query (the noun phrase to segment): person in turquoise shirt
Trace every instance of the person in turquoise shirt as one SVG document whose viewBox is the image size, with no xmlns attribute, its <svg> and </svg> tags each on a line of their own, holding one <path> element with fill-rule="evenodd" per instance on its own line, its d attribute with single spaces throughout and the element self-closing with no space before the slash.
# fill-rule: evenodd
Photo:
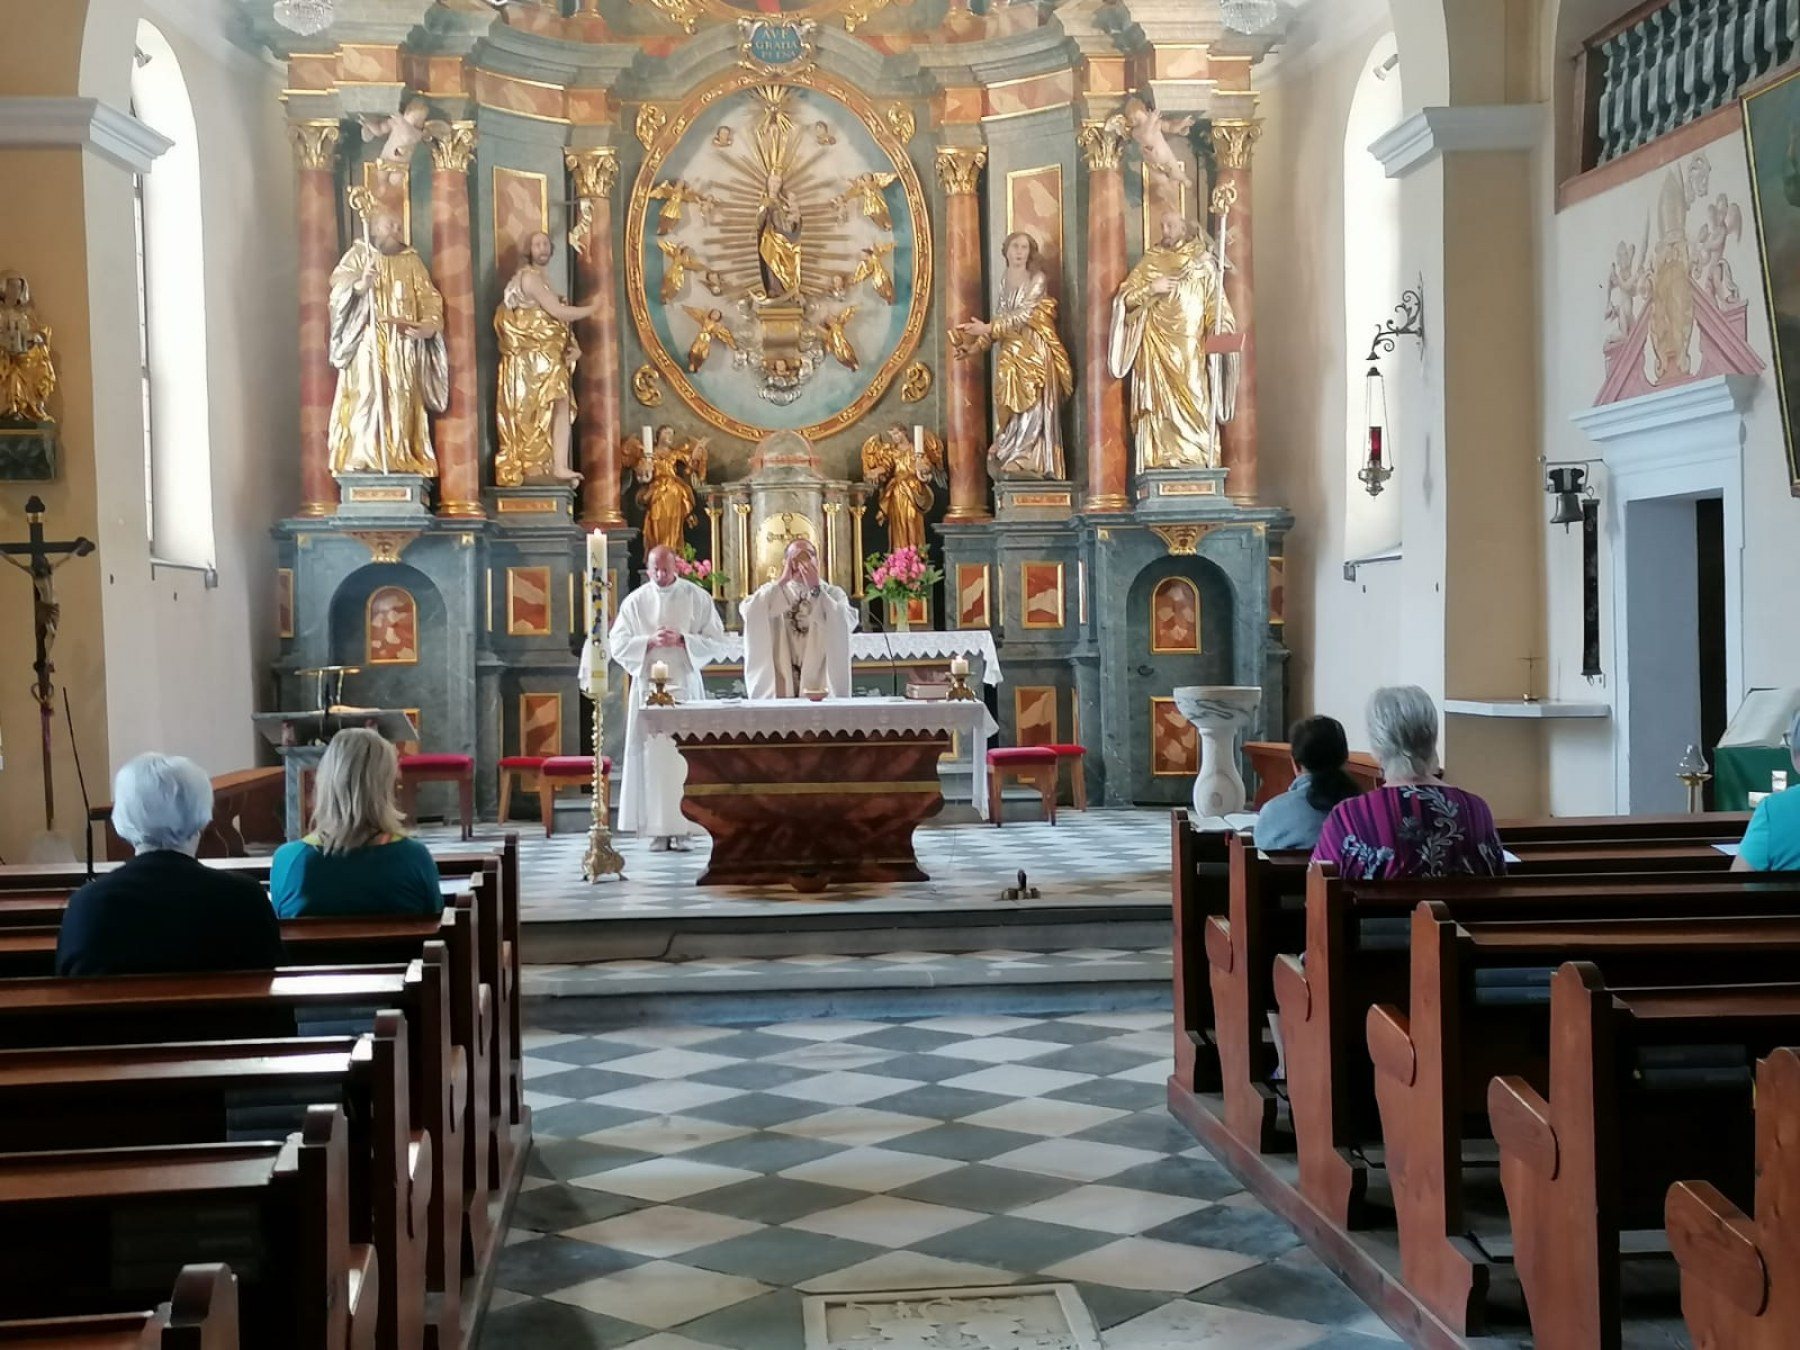
<svg viewBox="0 0 1800 1350">
<path fill-rule="evenodd" d="M 315 776 L 312 831 L 302 839 L 280 846 L 271 867 L 270 897 L 280 918 L 385 914 L 438 915 L 444 904 L 436 863 L 423 844 L 405 835 L 394 797 L 399 763 L 394 747 L 372 730 L 353 728 L 340 731 L 329 744 Z"/>
<path fill-rule="evenodd" d="M 1769 795 L 1756 806 L 1732 868 L 1738 871 L 1800 871 L 1800 787 Z M 1787 744 L 1796 765 L 1800 769 L 1800 714 L 1796 714 L 1789 727 Z"/>
</svg>

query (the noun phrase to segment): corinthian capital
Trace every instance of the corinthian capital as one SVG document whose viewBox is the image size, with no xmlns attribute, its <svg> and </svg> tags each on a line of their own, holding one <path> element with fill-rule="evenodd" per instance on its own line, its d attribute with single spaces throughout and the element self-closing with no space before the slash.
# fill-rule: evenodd
<svg viewBox="0 0 1800 1350">
<path fill-rule="evenodd" d="M 1091 171 L 1116 170 L 1120 168 L 1123 148 L 1127 139 L 1126 125 L 1122 117 L 1116 115 L 1103 120 L 1084 120 L 1078 134 L 1078 143 L 1082 151 L 1087 168 Z"/>
<path fill-rule="evenodd" d="M 340 134 L 339 123 L 334 120 L 315 120 L 288 124 L 288 132 L 297 168 L 304 170 L 332 169 Z"/>
<path fill-rule="evenodd" d="M 616 150 L 611 147 L 590 147 L 565 150 L 565 163 L 573 178 L 576 198 L 585 200 L 609 198 L 613 190 L 619 171 L 619 163 Z"/>
<path fill-rule="evenodd" d="M 973 147 L 939 146 L 936 153 L 937 174 L 943 190 L 950 195 L 974 193 L 981 170 L 988 159 L 985 148 Z"/>
<path fill-rule="evenodd" d="M 433 137 L 431 141 L 431 156 L 434 169 L 438 171 L 462 173 L 468 170 L 477 142 L 475 122 L 470 121 L 457 121 L 449 124 L 449 129 Z"/>
<path fill-rule="evenodd" d="M 1234 170 L 1245 170 L 1250 168 L 1254 143 L 1259 138 L 1262 124 L 1259 120 L 1230 119 L 1213 121 L 1210 125 L 1210 135 L 1216 156 L 1221 167 Z"/>
</svg>

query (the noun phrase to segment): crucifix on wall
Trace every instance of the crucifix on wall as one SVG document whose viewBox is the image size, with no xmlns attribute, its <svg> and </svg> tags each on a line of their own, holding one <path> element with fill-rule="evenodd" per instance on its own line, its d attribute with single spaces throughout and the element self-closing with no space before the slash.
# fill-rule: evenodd
<svg viewBox="0 0 1800 1350">
<path fill-rule="evenodd" d="M 34 591 L 33 618 L 35 645 L 33 696 L 39 706 L 43 787 L 46 831 L 54 830 L 54 793 L 52 759 L 52 731 L 54 711 L 53 665 L 50 656 L 60 619 L 60 606 L 55 597 L 54 572 L 73 558 L 85 556 L 95 550 L 93 542 L 82 536 L 70 541 L 46 541 L 44 534 L 44 503 L 34 495 L 26 502 L 28 537 L 24 542 L 0 543 L 0 557 L 31 577 Z"/>
</svg>

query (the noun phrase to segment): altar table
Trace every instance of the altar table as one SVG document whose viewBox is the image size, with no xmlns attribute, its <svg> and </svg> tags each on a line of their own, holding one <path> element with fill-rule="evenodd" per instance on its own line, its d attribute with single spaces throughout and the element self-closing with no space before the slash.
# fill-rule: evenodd
<svg viewBox="0 0 1800 1350">
<path fill-rule="evenodd" d="M 998 685 L 1002 679 L 997 650 L 990 631 L 986 629 L 950 630 L 914 630 L 900 632 L 855 632 L 851 634 L 851 654 L 853 666 L 889 661 L 899 664 L 948 659 L 960 653 L 979 663 L 980 679 L 988 685 Z M 729 634 L 711 665 L 742 665 L 744 655 L 742 634 Z"/>
<path fill-rule="evenodd" d="M 971 760 L 974 804 L 986 814 L 986 743 L 998 727 L 981 701 L 917 701 L 889 697 L 821 700 L 723 700 L 638 710 L 644 734 L 672 736 L 688 767 L 682 813 L 705 829 L 714 842 L 710 861 L 698 884 L 790 884 L 800 891 L 817 891 L 834 882 L 925 881 L 913 848 L 913 830 L 944 806 L 937 766 L 957 735 Z"/>
</svg>

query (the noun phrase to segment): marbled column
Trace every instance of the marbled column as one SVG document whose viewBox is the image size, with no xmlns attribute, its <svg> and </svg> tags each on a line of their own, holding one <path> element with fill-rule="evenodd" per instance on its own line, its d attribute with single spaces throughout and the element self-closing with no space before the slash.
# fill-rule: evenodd
<svg viewBox="0 0 1800 1350">
<path fill-rule="evenodd" d="M 325 516 L 334 512 L 338 499 L 337 485 L 330 472 L 328 437 L 330 409 L 336 385 L 336 372 L 329 362 L 329 280 L 340 251 L 333 173 L 340 130 L 337 122 L 326 120 L 295 123 L 288 127 L 297 169 L 297 237 L 299 317 L 299 355 L 301 516 Z"/>
<path fill-rule="evenodd" d="M 1088 488 L 1085 509 L 1090 512 L 1121 512 L 1130 508 L 1127 493 L 1129 457 L 1124 384 L 1112 375 L 1108 363 L 1112 303 L 1126 276 L 1125 197 L 1121 158 L 1126 136 L 1118 126 L 1091 120 L 1080 129 L 1079 142 L 1088 171 L 1085 318 L 1084 345 L 1080 380 L 1088 461 Z"/>
<path fill-rule="evenodd" d="M 620 509 L 620 475 L 618 467 L 622 405 L 619 329 L 612 217 L 612 194 L 619 170 L 616 151 L 609 146 L 566 150 L 565 155 L 578 205 L 570 240 L 577 257 L 574 303 L 585 303 L 598 295 L 602 303 L 592 316 L 577 326 L 580 355 L 575 377 L 578 429 L 578 468 L 584 476 L 581 491 L 580 522 L 587 527 L 618 527 L 626 523 Z"/>
<path fill-rule="evenodd" d="M 1257 497 L 1257 377 L 1252 240 L 1252 187 L 1250 170 L 1253 146 L 1260 133 L 1260 121 L 1235 119 L 1214 121 L 1210 127 L 1218 171 L 1215 200 L 1224 192 L 1229 205 L 1227 253 L 1231 268 L 1226 272 L 1225 292 L 1244 340 L 1234 418 L 1222 428 L 1221 461 L 1228 472 L 1225 490 L 1232 499 L 1249 502 Z"/>
<path fill-rule="evenodd" d="M 438 511 L 446 517 L 483 517 L 480 495 L 479 372 L 477 363 L 472 238 L 467 172 L 477 143 L 474 122 L 453 122 L 448 136 L 432 142 L 432 275 L 444 301 L 444 331 L 450 375 L 449 399 L 445 411 L 435 419 L 434 438 L 439 470 Z"/>
<path fill-rule="evenodd" d="M 936 161 L 939 180 L 946 195 L 944 238 L 946 321 L 949 329 L 984 312 L 980 210 L 976 187 L 988 154 L 979 147 L 939 146 Z M 950 361 L 945 383 L 947 448 L 950 484 L 949 522 L 988 520 L 986 459 L 988 421 L 987 360 L 973 357 Z"/>
</svg>

